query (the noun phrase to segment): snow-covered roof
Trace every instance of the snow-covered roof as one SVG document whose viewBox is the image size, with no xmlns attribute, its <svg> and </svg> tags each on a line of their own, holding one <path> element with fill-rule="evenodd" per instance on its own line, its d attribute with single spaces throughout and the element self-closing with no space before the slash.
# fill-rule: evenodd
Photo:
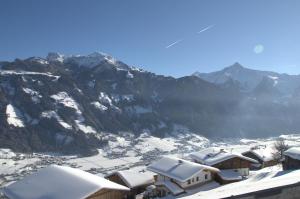
<svg viewBox="0 0 300 199">
<path fill-rule="evenodd" d="M 237 157 L 242 159 L 247 160 L 253 163 L 258 163 L 256 160 L 246 157 L 238 153 L 231 153 L 221 149 L 217 148 L 209 148 L 199 152 L 195 152 L 191 154 L 190 153 L 190 157 L 198 162 L 199 162 L 206 165 L 212 166 L 221 162 Z"/>
<path fill-rule="evenodd" d="M 238 196 L 252 193 L 260 191 L 267 190 L 274 188 L 286 186 L 299 183 L 300 181 L 300 170 L 295 170 L 293 171 L 276 171 L 266 172 L 262 171 L 253 176 L 247 180 L 226 185 L 207 191 L 199 192 L 195 194 L 184 197 L 181 199 L 191 199 L 206 198 L 213 199 L 232 198 L 236 198 L 233 196 Z"/>
<path fill-rule="evenodd" d="M 153 163 L 147 167 L 147 169 L 154 172 L 177 180 L 181 182 L 184 182 L 203 170 L 208 170 L 214 172 L 219 172 L 219 169 L 214 168 L 212 167 L 199 164 L 173 157 L 163 157 L 163 158 Z"/>
<path fill-rule="evenodd" d="M 236 180 L 242 180 L 242 176 L 239 174 L 240 173 L 231 169 L 226 169 L 228 170 L 221 170 L 220 173 L 217 174 L 224 180 L 229 180 L 227 181 Z"/>
<path fill-rule="evenodd" d="M 172 194 L 177 195 L 184 192 L 185 191 L 176 184 L 170 181 L 159 181 L 155 183 L 157 184 L 155 185 L 162 185 L 164 186 L 172 192 Z"/>
<path fill-rule="evenodd" d="M 284 155 L 288 156 L 294 159 L 300 160 L 300 147 L 293 147 L 284 152 Z"/>
<path fill-rule="evenodd" d="M 265 162 L 269 161 L 274 160 L 274 155 L 273 157 L 274 151 L 272 147 L 264 147 L 262 148 L 252 149 L 244 153 L 243 154 L 247 153 L 248 152 L 249 152 L 255 155 L 256 157 Z"/>
<path fill-rule="evenodd" d="M 87 197 L 94 193 L 103 189 L 122 190 L 129 191 L 129 188 L 110 181 L 103 178 L 78 169 L 62 166 L 53 165 L 43 169 L 41 169 L 37 172 L 31 175 L 30 175 L 19 181 L 11 184 L 4 188 L 4 194 L 11 199 L 68 199 L 66 198 L 75 199 L 82 199 Z"/>
<path fill-rule="evenodd" d="M 132 188 L 140 186 L 147 185 L 154 183 L 154 179 L 153 175 L 149 174 L 150 173 L 145 173 L 137 172 L 129 170 L 124 170 L 122 171 L 118 171 L 111 174 L 107 176 L 107 177 L 115 174 L 119 176 L 129 188 Z"/>
</svg>

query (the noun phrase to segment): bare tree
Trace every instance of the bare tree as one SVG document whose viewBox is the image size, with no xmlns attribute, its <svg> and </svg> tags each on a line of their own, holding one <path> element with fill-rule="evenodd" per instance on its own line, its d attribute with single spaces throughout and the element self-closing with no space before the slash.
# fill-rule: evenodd
<svg viewBox="0 0 300 199">
<path fill-rule="evenodd" d="M 283 138 L 279 138 L 274 144 L 274 151 L 273 156 L 276 161 L 279 162 L 283 159 L 284 152 L 289 149 L 288 143 L 287 145 L 285 141 Z"/>
</svg>

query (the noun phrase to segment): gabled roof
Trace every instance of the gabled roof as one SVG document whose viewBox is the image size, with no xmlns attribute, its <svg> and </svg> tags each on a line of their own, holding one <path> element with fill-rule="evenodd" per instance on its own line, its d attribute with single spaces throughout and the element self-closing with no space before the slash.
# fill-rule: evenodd
<svg viewBox="0 0 300 199">
<path fill-rule="evenodd" d="M 147 185 L 154 183 L 154 178 L 152 174 L 146 173 L 137 172 L 129 170 L 125 170 L 121 171 L 118 171 L 108 175 L 105 177 L 108 177 L 112 175 L 118 175 L 124 182 L 129 188 L 132 188 L 140 186 Z"/>
<path fill-rule="evenodd" d="M 170 181 L 159 181 L 154 184 L 156 185 L 160 185 L 165 186 L 168 190 L 172 192 L 172 194 L 177 195 L 184 192 L 184 190 L 176 184 Z"/>
<path fill-rule="evenodd" d="M 198 152 L 197 152 L 190 154 L 190 157 L 200 163 L 203 164 L 211 166 L 236 157 L 242 159 L 249 161 L 253 163 L 258 163 L 257 161 L 251 158 L 249 158 L 237 153 L 231 153 L 221 149 L 215 148 L 209 148 Z"/>
<path fill-rule="evenodd" d="M 214 168 L 212 167 L 199 164 L 184 160 L 178 158 L 164 157 L 163 158 L 154 163 L 150 164 L 147 169 L 154 172 L 174 179 L 179 181 L 180 182 L 185 182 L 199 172 L 203 171 L 204 170 L 208 170 L 212 172 L 219 172 L 219 169 Z"/>
<path fill-rule="evenodd" d="M 82 199 L 87 197 L 100 190 L 105 189 L 120 190 L 129 191 L 129 188 L 115 183 L 98 176 L 89 173 L 81 170 L 63 166 L 58 166 L 54 165 L 43 169 L 41 169 L 37 172 L 31 175 L 30 175 L 19 181 L 4 187 L 4 194 L 11 199 L 78 199 Z"/>
<path fill-rule="evenodd" d="M 300 147 L 293 147 L 284 152 L 284 155 L 288 156 L 294 159 L 300 160 Z"/>
<path fill-rule="evenodd" d="M 265 162 L 269 161 L 274 160 L 274 155 L 273 157 L 274 150 L 270 147 L 263 147 L 265 148 L 250 149 L 250 150 L 243 153 L 243 154 L 250 153 L 254 154 L 257 158 L 264 162 Z"/>
<path fill-rule="evenodd" d="M 298 186 L 300 179 L 300 170 L 293 170 L 291 171 L 268 171 L 258 172 L 252 176 L 248 179 L 243 181 L 229 184 L 213 189 L 206 191 L 199 192 L 195 194 L 184 197 L 181 199 L 192 199 L 207 198 L 211 199 L 236 198 L 246 198 L 247 194 L 255 195 L 255 193 L 264 193 L 264 191 L 269 194 L 271 189 L 293 185 Z M 287 198 L 290 195 L 286 192 Z"/>
</svg>

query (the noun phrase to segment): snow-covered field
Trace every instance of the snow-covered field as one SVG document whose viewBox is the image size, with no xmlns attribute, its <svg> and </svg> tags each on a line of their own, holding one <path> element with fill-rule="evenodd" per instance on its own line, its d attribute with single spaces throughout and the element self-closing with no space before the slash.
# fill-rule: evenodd
<svg viewBox="0 0 300 199">
<path fill-rule="evenodd" d="M 151 162 L 165 155 L 176 156 L 181 158 L 186 157 L 190 153 L 208 147 L 215 146 L 237 152 L 241 152 L 245 151 L 251 147 L 258 146 L 272 146 L 278 137 L 262 139 L 232 139 L 213 141 L 194 134 L 179 134 L 175 136 L 163 138 L 154 137 L 146 133 L 141 134 L 138 138 L 128 133 L 121 133 L 118 135 L 107 134 L 108 144 L 107 148 L 99 149 L 97 155 L 88 157 L 72 156 L 62 156 L 58 154 L 39 154 L 41 153 L 27 154 L 15 153 L 8 149 L 0 149 L 0 187 L 12 181 L 18 180 L 40 168 L 53 164 L 64 165 L 84 170 L 99 175 L 104 175 L 117 170 L 132 168 L 142 170 Z M 285 139 L 290 146 L 300 146 L 300 134 L 279 136 Z"/>
</svg>

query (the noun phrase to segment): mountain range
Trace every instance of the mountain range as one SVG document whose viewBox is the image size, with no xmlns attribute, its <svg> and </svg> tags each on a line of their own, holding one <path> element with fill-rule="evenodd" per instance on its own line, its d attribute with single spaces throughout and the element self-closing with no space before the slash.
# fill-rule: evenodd
<svg viewBox="0 0 300 199">
<path fill-rule="evenodd" d="M 262 137 L 300 130 L 299 116 L 300 110 L 300 76 L 248 69 L 237 63 L 216 72 L 208 73 L 201 73 L 197 72 L 189 76 L 177 78 L 158 75 L 126 64 L 106 54 L 97 52 L 89 55 L 77 55 L 67 56 L 56 53 L 49 53 L 46 58 L 32 57 L 23 60 L 19 59 L 9 62 L 0 62 L 0 148 L 9 148 L 19 151 L 55 151 L 71 153 L 93 154 L 97 148 L 105 147 L 108 141 L 105 136 L 110 133 L 130 132 L 137 136 L 145 132 L 159 137 L 170 136 L 177 133 L 178 125 L 194 133 L 210 138 L 239 137 Z"/>
</svg>

